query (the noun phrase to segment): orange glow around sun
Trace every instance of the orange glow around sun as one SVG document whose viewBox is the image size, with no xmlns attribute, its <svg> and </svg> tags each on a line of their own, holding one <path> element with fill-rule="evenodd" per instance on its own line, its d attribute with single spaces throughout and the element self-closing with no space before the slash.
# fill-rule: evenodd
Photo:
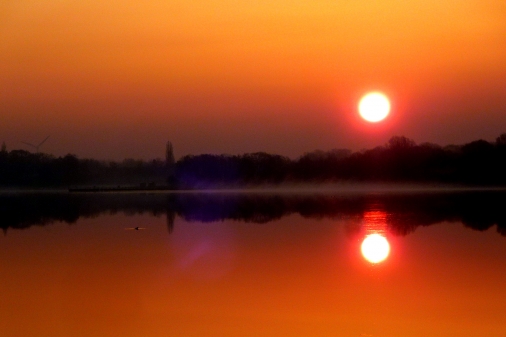
<svg viewBox="0 0 506 337">
<path fill-rule="evenodd" d="M 378 92 L 370 92 L 361 98 L 359 103 L 358 108 L 360 114 L 363 119 L 369 122 L 377 122 L 381 121 L 387 117 L 390 111 L 391 106 L 388 97 L 382 93 Z"/>
</svg>

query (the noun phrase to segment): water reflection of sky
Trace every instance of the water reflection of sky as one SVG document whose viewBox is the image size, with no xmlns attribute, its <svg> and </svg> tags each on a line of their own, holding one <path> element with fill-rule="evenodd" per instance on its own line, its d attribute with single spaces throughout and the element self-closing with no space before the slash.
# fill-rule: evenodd
<svg viewBox="0 0 506 337">
<path fill-rule="evenodd" d="M 502 313 L 506 308 L 506 291 L 503 286 L 506 273 L 506 240 L 494 230 L 477 231 L 464 227 L 460 221 L 446 221 L 434 226 L 420 226 L 405 236 L 391 233 L 400 227 L 394 223 L 404 218 L 386 203 L 351 213 L 341 212 L 337 216 L 309 217 L 293 212 L 271 222 L 259 224 L 227 219 L 209 222 L 189 221 L 176 216 L 173 233 L 168 234 L 166 216 L 105 214 L 91 218 L 79 218 L 72 226 L 59 222 L 46 226 L 33 226 L 25 230 L 9 230 L 6 236 L 0 237 L 2 266 L 0 273 L 4 289 L 0 294 L 0 324 L 3 336 L 49 335 L 54 336 L 167 336 L 362 336 L 502 336 L 506 328 Z M 394 252 L 381 266 L 368 264 L 360 254 L 360 245 L 367 231 L 385 232 Z M 125 231 L 136 226 L 145 227 L 144 231 Z"/>
</svg>

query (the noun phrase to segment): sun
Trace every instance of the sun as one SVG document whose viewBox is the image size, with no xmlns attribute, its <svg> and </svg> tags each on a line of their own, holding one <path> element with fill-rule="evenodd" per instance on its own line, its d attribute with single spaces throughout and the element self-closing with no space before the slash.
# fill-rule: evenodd
<svg viewBox="0 0 506 337">
<path fill-rule="evenodd" d="M 370 92 L 363 96 L 360 101 L 358 107 L 359 112 L 362 118 L 370 122 L 377 122 L 381 121 L 387 117 L 390 111 L 391 106 L 389 100 L 387 96 L 380 92 Z"/>
<path fill-rule="evenodd" d="M 390 246 L 387 240 L 383 235 L 377 234 L 370 234 L 363 241 L 361 246 L 361 250 L 362 254 L 366 260 L 372 263 L 378 263 L 384 261 L 388 257 L 390 250 Z"/>
</svg>

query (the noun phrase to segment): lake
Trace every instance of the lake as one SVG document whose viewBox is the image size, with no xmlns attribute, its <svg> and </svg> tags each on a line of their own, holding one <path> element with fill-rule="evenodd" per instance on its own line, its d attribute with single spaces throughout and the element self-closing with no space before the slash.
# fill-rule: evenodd
<svg viewBox="0 0 506 337">
<path fill-rule="evenodd" d="M 154 193 L 124 193 L 0 192 L 1 227 L 0 244 L 1 263 L 0 324 L 2 336 L 383 336 L 506 336 L 506 286 L 506 192 L 499 190 L 378 190 L 277 191 Z M 364 239 L 373 234 L 386 238 L 387 246 L 364 246 Z M 384 260 L 374 263 L 364 258 L 364 249 L 374 257 L 383 254 Z"/>
</svg>

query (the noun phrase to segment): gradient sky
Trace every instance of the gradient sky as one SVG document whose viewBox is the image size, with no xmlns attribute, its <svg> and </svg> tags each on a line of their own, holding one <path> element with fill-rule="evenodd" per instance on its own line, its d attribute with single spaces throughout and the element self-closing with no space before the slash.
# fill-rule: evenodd
<svg viewBox="0 0 506 337">
<path fill-rule="evenodd" d="M 165 141 L 173 141 L 176 156 L 204 153 L 239 153 L 263 151 L 295 157 L 316 149 L 348 148 L 358 150 L 383 144 L 393 135 L 405 135 L 419 143 L 460 144 L 481 138 L 492 141 L 506 130 L 506 3 L 502 0 L 378 0 L 246 1 L 214 0 L 204 1 L 170 0 L 122 1 L 2 0 L 0 4 L 0 141 L 5 141 L 9 149 L 28 149 L 21 141 L 36 143 L 52 135 L 40 150 L 59 156 L 70 152 L 82 157 L 110 159 L 163 157 Z M 384 123 L 372 125 L 359 120 L 356 106 L 360 96 L 370 90 L 380 90 L 391 96 L 393 111 Z"/>
</svg>

